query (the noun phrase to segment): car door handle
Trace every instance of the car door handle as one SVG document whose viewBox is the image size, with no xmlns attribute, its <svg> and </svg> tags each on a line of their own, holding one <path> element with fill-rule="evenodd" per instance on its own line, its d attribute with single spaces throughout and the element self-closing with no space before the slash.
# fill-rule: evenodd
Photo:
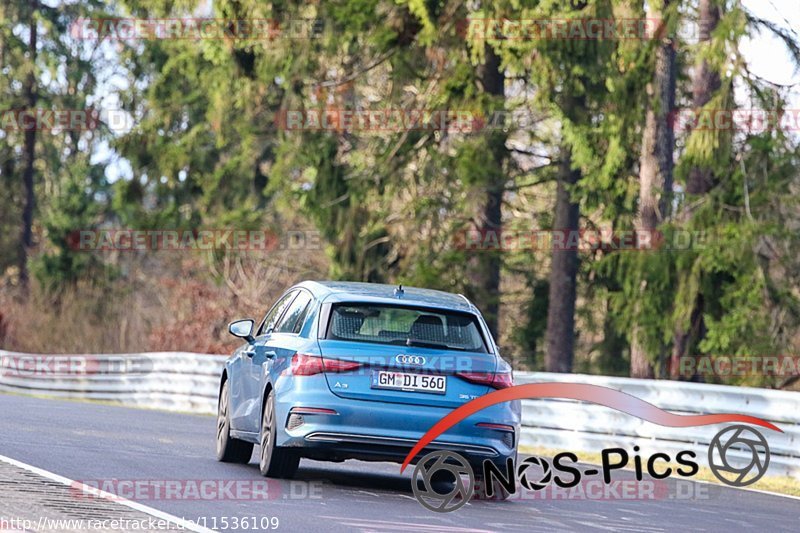
<svg viewBox="0 0 800 533">
<path fill-rule="evenodd" d="M 249 349 L 243 350 L 242 354 L 250 358 L 254 357 L 256 352 L 254 347 Z M 276 352 L 274 351 L 265 351 L 267 352 L 263 352 L 266 358 L 269 359 L 276 357 Z"/>
</svg>

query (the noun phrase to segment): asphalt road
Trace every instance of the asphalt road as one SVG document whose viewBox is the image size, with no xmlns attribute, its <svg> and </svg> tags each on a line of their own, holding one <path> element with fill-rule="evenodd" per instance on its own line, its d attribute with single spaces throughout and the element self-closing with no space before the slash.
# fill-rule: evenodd
<svg viewBox="0 0 800 533">
<path fill-rule="evenodd" d="M 60 475 L 90 484 L 105 483 L 106 487 L 123 486 L 119 483 L 145 479 L 148 486 L 181 480 L 181 492 L 165 497 L 147 489 L 137 489 L 137 501 L 162 511 L 222 530 L 233 525 L 233 517 L 278 517 L 278 531 L 396 531 L 415 532 L 600 530 L 615 531 L 797 531 L 800 500 L 672 479 L 655 491 L 658 497 L 627 499 L 622 488 L 599 499 L 553 494 L 545 499 L 526 498 L 503 502 L 473 501 L 451 514 L 429 512 L 412 497 L 409 468 L 402 476 L 397 464 L 350 461 L 336 464 L 302 460 L 296 481 L 269 481 L 268 498 L 247 496 L 246 490 L 263 482 L 255 458 L 247 466 L 216 463 L 214 456 L 215 419 L 207 417 L 0 394 L 0 454 Z M 235 480 L 235 489 L 246 492 L 238 495 L 221 488 L 210 501 L 192 496 L 188 488 L 206 479 L 218 483 Z M 631 474 L 623 471 L 620 476 L 630 479 Z"/>
</svg>

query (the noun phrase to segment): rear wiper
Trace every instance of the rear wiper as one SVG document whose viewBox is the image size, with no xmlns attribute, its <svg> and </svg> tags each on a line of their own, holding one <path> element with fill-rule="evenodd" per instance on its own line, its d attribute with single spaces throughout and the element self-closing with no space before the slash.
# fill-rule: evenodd
<svg viewBox="0 0 800 533">
<path fill-rule="evenodd" d="M 446 349 L 457 350 L 463 350 L 463 348 L 449 346 L 445 344 L 435 343 L 417 340 L 408 338 L 405 343 L 408 346 L 412 346 L 434 348 Z"/>
</svg>

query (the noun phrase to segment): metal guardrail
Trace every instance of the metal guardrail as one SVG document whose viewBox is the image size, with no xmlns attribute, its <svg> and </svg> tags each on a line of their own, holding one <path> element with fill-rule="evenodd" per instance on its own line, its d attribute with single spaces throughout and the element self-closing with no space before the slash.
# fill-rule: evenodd
<svg viewBox="0 0 800 533">
<path fill-rule="evenodd" d="M 93 355 L 46 355 L 15 353 L 0 350 L 0 391 L 14 392 L 63 398 L 96 400 L 138 407 L 205 414 L 215 414 L 220 378 L 226 357 L 182 352 L 160 352 L 137 354 Z"/>
<path fill-rule="evenodd" d="M 55 397 L 98 400 L 138 407 L 205 414 L 215 414 L 219 380 L 225 360 L 222 356 L 177 352 L 105 355 L 37 355 L 0 351 L 0 390 Z M 772 454 L 769 474 L 800 477 L 800 393 L 728 386 L 570 374 L 526 373 L 519 372 L 515 374 L 515 384 L 544 382 L 589 383 L 623 391 L 664 409 L 682 414 L 742 413 L 766 419 L 778 425 L 785 433 L 760 429 L 768 440 Z M 603 406 L 568 400 L 539 399 L 523 401 L 523 427 L 520 445 L 575 451 L 598 452 L 603 448 L 640 446 L 644 456 L 657 451 L 673 454 L 683 450 L 694 450 L 701 465 L 706 462 L 709 442 L 723 426 L 688 428 L 665 428 Z M 80 364 L 61 373 L 60 368 L 75 362 Z M 34 366 L 44 358 L 42 369 Z M 46 358 L 54 358 L 49 367 Z"/>
</svg>

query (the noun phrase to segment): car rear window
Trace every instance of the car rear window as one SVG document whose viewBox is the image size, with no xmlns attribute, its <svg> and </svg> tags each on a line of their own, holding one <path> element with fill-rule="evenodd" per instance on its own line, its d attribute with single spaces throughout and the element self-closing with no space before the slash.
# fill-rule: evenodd
<svg viewBox="0 0 800 533">
<path fill-rule="evenodd" d="M 470 314 L 443 310 L 435 310 L 413 307 L 369 304 L 351 304 L 335 304 L 332 309 L 327 338 L 332 339 L 373 343 L 403 345 L 486 353 L 486 345 L 480 331 L 476 317 Z"/>
</svg>

